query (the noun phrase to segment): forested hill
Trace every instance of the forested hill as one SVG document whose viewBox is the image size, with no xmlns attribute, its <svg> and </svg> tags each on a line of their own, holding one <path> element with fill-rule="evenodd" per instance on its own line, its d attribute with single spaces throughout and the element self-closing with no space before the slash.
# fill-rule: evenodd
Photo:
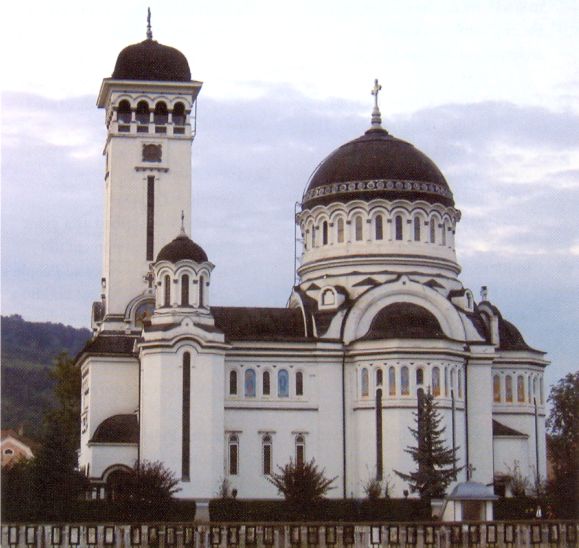
<svg viewBox="0 0 579 548">
<path fill-rule="evenodd" d="M 25 435 L 34 439 L 38 438 L 41 430 L 42 418 L 45 409 L 53 403 L 52 390 L 53 382 L 48 374 L 55 357 L 62 352 L 67 352 L 73 357 L 81 348 L 92 333 L 87 329 L 79 329 L 64 325 L 47 322 L 27 322 L 19 315 L 1 316 L 1 429 L 11 428 L 16 429 L 23 424 Z"/>
</svg>

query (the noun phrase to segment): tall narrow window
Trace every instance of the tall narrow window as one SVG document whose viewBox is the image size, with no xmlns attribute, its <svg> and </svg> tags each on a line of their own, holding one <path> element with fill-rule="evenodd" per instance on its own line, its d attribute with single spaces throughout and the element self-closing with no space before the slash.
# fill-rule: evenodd
<svg viewBox="0 0 579 548">
<path fill-rule="evenodd" d="M 189 481 L 190 477 L 190 393 L 191 357 L 189 352 L 185 352 L 183 356 L 183 379 L 182 394 L 182 481 Z"/>
<path fill-rule="evenodd" d="M 528 378 L 528 401 L 529 403 L 533 403 L 532 392 L 532 378 L 530 375 Z"/>
<path fill-rule="evenodd" d="M 355 219 L 355 240 L 358 241 L 362 241 L 363 239 L 363 220 L 361 216 L 357 216 Z"/>
<path fill-rule="evenodd" d="M 424 382 L 424 373 L 422 368 L 418 368 L 416 371 L 416 384 L 419 386 L 423 384 Z"/>
<path fill-rule="evenodd" d="M 316 247 L 317 243 L 317 231 L 315 226 L 312 226 L 311 229 L 311 246 L 312 248 Z"/>
<path fill-rule="evenodd" d="M 289 375 L 287 370 L 283 369 L 278 372 L 278 397 L 289 397 Z"/>
<path fill-rule="evenodd" d="M 462 370 L 459 370 L 458 373 L 458 397 L 461 398 L 463 397 L 462 375 Z"/>
<path fill-rule="evenodd" d="M 185 273 L 181 278 L 181 305 L 184 306 L 189 306 L 189 276 Z"/>
<path fill-rule="evenodd" d="M 434 218 L 430 218 L 430 243 L 436 243 L 436 226 L 435 228 L 436 223 Z"/>
<path fill-rule="evenodd" d="M 199 306 L 200 308 L 205 306 L 205 280 L 204 276 L 200 276 L 199 281 Z"/>
<path fill-rule="evenodd" d="M 296 374 L 296 395 L 299 396 L 303 396 L 303 373 L 299 370 Z"/>
<path fill-rule="evenodd" d="M 401 369 L 401 395 L 409 395 L 410 391 L 409 386 L 409 370 L 407 366 L 403 366 Z"/>
<path fill-rule="evenodd" d="M 304 436 L 300 434 L 296 437 L 295 456 L 296 464 L 299 466 L 304 464 L 305 460 L 305 440 Z"/>
<path fill-rule="evenodd" d="M 533 396 L 534 398 L 538 398 L 537 380 L 537 377 L 534 377 L 533 380 Z"/>
<path fill-rule="evenodd" d="M 156 103 L 155 107 L 154 116 L 154 122 L 158 125 L 167 124 L 168 120 L 168 113 L 167 106 L 165 102 L 159 101 L 161 102 Z"/>
<path fill-rule="evenodd" d="M 383 384 L 383 372 L 380 368 L 376 370 L 376 385 L 378 386 L 382 386 Z"/>
<path fill-rule="evenodd" d="M 343 243 L 344 241 L 344 222 L 343 218 L 339 217 L 337 221 L 337 242 L 339 243 Z"/>
<path fill-rule="evenodd" d="M 396 383 L 395 368 L 390 366 L 388 374 L 389 388 L 389 395 L 391 396 L 395 396 L 396 394 Z"/>
<path fill-rule="evenodd" d="M 264 475 L 270 475 L 272 472 L 272 439 L 270 435 L 265 435 L 262 440 L 262 450 L 263 472 Z"/>
<path fill-rule="evenodd" d="M 525 394 L 524 377 L 520 374 L 517 378 L 517 401 L 520 403 L 525 401 Z"/>
<path fill-rule="evenodd" d="M 444 367 L 444 393 L 445 397 L 448 397 L 449 393 L 448 380 L 448 368 L 446 367 Z"/>
<path fill-rule="evenodd" d="M 269 396 L 270 394 L 271 388 L 270 373 L 269 371 L 265 371 L 263 372 L 262 381 L 262 392 L 264 396 Z"/>
<path fill-rule="evenodd" d="M 117 118 L 118 122 L 127 124 L 131 122 L 131 109 L 129 101 L 123 99 L 119 104 L 117 114 Z"/>
<path fill-rule="evenodd" d="M 377 215 L 375 219 L 375 239 L 378 240 L 383 240 L 383 216 L 381 215 Z"/>
<path fill-rule="evenodd" d="M 455 379 L 455 372 L 454 368 L 452 368 L 450 374 L 450 387 L 453 392 L 456 390 Z"/>
<path fill-rule="evenodd" d="M 141 101 L 137 104 L 136 115 L 136 119 L 139 124 L 149 124 L 150 119 L 149 106 L 146 101 Z"/>
<path fill-rule="evenodd" d="M 440 370 L 437 366 L 432 369 L 432 386 L 433 396 L 438 397 L 436 396 L 440 396 Z"/>
<path fill-rule="evenodd" d="M 362 368 L 361 373 L 361 396 L 366 398 L 369 394 L 369 386 L 368 371 L 366 368 Z"/>
<path fill-rule="evenodd" d="M 395 218 L 395 239 L 398 240 L 402 240 L 403 238 L 403 221 L 401 216 L 397 215 Z"/>
<path fill-rule="evenodd" d="M 252 369 L 248 369 L 245 371 L 244 392 L 245 397 L 254 398 L 256 395 L 256 372 Z"/>
<path fill-rule="evenodd" d="M 441 226 L 441 236 L 442 240 L 441 245 L 446 246 L 447 240 L 447 234 L 446 236 L 447 230 L 446 223 L 443 223 Z"/>
<path fill-rule="evenodd" d="M 543 378 L 541 377 L 539 382 L 540 394 L 540 404 L 543 405 L 544 403 L 544 389 Z"/>
<path fill-rule="evenodd" d="M 146 236 L 146 261 L 154 261 L 154 222 L 155 200 L 155 176 L 147 176 L 147 213 Z"/>
<path fill-rule="evenodd" d="M 238 386 L 238 378 L 237 371 L 235 370 L 231 370 L 229 374 L 229 394 L 232 395 L 237 395 L 238 391 L 237 384 Z"/>
<path fill-rule="evenodd" d="M 512 403 L 513 399 L 513 394 L 512 377 L 508 374 L 505 379 L 505 390 L 506 402 Z"/>
<path fill-rule="evenodd" d="M 172 120 L 174 125 L 184 125 L 186 120 L 185 105 L 179 102 L 174 105 Z"/>
<path fill-rule="evenodd" d="M 493 376 L 493 401 L 497 403 L 501 402 L 501 386 L 500 377 L 498 374 Z"/>
<path fill-rule="evenodd" d="M 164 280 L 164 306 L 168 308 L 171 304 L 171 280 L 169 275 L 165 275 Z"/>
<path fill-rule="evenodd" d="M 419 242 L 421 239 L 421 232 L 420 219 L 419 217 L 415 217 L 413 222 L 414 234 L 414 240 Z"/>
<path fill-rule="evenodd" d="M 378 388 L 376 391 L 376 399 L 375 403 L 376 413 L 376 479 L 380 481 L 383 479 L 383 448 L 382 407 L 382 389 Z"/>
<path fill-rule="evenodd" d="M 234 434 L 230 436 L 229 441 L 228 453 L 229 467 L 229 475 L 238 475 L 239 471 L 239 441 L 238 436 Z"/>
<path fill-rule="evenodd" d="M 327 245 L 328 243 L 328 222 L 326 221 L 325 220 L 322 224 L 322 245 Z"/>
</svg>

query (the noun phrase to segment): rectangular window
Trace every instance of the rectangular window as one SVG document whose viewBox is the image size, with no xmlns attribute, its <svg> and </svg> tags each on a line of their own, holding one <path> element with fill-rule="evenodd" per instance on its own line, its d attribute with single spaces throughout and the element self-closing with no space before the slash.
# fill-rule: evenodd
<svg viewBox="0 0 579 548">
<path fill-rule="evenodd" d="M 232 441 L 229 445 L 229 475 L 238 475 L 238 446 L 237 442 Z"/>
<path fill-rule="evenodd" d="M 270 475 L 272 471 L 272 450 L 271 443 L 265 442 L 263 446 L 263 475 Z"/>
<path fill-rule="evenodd" d="M 189 481 L 190 471 L 190 376 L 191 372 L 190 355 L 187 351 L 183 357 L 183 373 L 182 402 L 182 477 L 183 481 Z"/>
<path fill-rule="evenodd" d="M 154 202 L 155 196 L 154 187 L 155 177 L 150 175 L 147 179 L 147 223 L 146 256 L 146 260 L 150 261 L 154 261 Z"/>
<path fill-rule="evenodd" d="M 298 444 L 296 447 L 296 461 L 297 465 L 302 465 L 304 464 L 305 452 L 305 448 L 303 444 Z"/>
</svg>

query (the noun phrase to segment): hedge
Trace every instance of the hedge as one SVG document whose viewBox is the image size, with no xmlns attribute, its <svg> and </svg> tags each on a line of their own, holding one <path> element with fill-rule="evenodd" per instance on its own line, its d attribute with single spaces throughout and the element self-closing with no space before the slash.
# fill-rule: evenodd
<svg viewBox="0 0 579 548">
<path fill-rule="evenodd" d="M 374 501 L 350 499 L 324 499 L 305 507 L 293 507 L 283 500 L 256 500 L 214 499 L 209 502 L 210 521 L 237 522 L 276 522 L 299 521 L 356 521 L 360 522 L 369 521 L 431 521 L 431 507 L 429 502 L 417 499 L 381 499 Z"/>
</svg>

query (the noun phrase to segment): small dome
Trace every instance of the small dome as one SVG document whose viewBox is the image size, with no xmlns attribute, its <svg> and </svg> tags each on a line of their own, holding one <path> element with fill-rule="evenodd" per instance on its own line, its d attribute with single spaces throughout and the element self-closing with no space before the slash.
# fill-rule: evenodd
<svg viewBox="0 0 579 548">
<path fill-rule="evenodd" d="M 420 339 L 427 338 L 438 339 L 446 337 L 436 317 L 429 311 L 422 307 L 412 303 L 402 302 L 391 304 L 385 307 L 378 312 L 372 321 L 370 328 L 363 338 L 365 340 L 374 340 L 395 338 L 408 339 Z"/>
<path fill-rule="evenodd" d="M 139 443 L 139 426 L 137 418 L 135 414 L 120 414 L 109 417 L 100 423 L 90 441 L 94 443 Z"/>
<path fill-rule="evenodd" d="M 381 127 L 372 127 L 362 136 L 341 146 L 328 156 L 317 168 L 311 177 L 307 188 L 303 196 L 302 206 L 305 210 L 319 204 L 326 205 L 332 202 L 345 202 L 358 199 L 367 201 L 378 198 L 392 199 L 401 198 L 412 200 L 421 199 L 431 203 L 441 203 L 448 206 L 454 206 L 453 195 L 443 175 L 436 165 L 424 154 L 409 143 L 394 137 Z"/>
<path fill-rule="evenodd" d="M 112 78 L 122 80 L 174 81 L 185 82 L 191 80 L 191 75 L 187 59 L 179 50 L 159 43 L 151 39 L 147 39 L 140 43 L 131 45 L 123 49 L 118 56 Z"/>
<path fill-rule="evenodd" d="M 183 233 L 182 233 L 171 242 L 163 247 L 158 254 L 157 258 L 157 262 L 165 260 L 174 263 L 183 260 L 191 260 L 198 263 L 202 263 L 208 261 L 207 255 L 202 248 Z"/>
</svg>

